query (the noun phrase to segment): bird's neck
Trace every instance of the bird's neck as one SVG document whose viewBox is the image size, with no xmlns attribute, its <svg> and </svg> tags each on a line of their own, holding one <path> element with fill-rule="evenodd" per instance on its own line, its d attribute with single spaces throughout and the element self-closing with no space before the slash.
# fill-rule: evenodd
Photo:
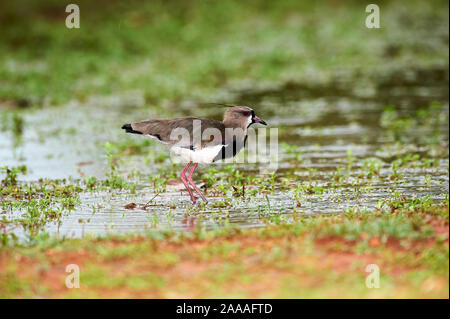
<svg viewBox="0 0 450 319">
<path fill-rule="evenodd" d="M 238 143 L 239 145 L 244 144 L 248 133 L 247 128 L 246 126 L 243 126 L 238 123 L 234 122 L 228 122 L 224 120 L 223 122 L 225 126 L 225 139 L 228 143 L 232 140 Z"/>
<path fill-rule="evenodd" d="M 223 122 L 225 128 L 240 129 L 245 132 L 246 135 L 247 131 L 247 127 L 246 123 L 242 124 L 243 123 L 237 123 L 236 121 L 232 121 L 225 119 Z"/>
</svg>

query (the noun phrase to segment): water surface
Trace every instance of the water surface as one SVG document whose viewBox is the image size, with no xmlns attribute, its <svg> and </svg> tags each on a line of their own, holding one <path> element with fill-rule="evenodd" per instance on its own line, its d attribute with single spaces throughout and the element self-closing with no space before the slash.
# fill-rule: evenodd
<svg viewBox="0 0 450 319">
<path fill-rule="evenodd" d="M 80 237 L 88 233 L 98 234 L 140 232 L 150 229 L 190 230 L 199 225 L 209 228 L 233 226 L 244 228 L 261 226 L 282 219 L 288 221 L 295 215 L 310 215 L 342 213 L 350 209 L 364 210 L 373 209 L 383 200 L 402 194 L 406 196 L 429 196 L 434 199 L 442 199 L 448 196 L 448 112 L 448 68 L 432 68 L 397 71 L 378 77 L 364 90 L 351 89 L 358 80 L 333 81 L 322 86 L 310 86 L 300 83 L 286 83 L 273 88 L 232 90 L 228 93 L 233 99 L 254 107 L 258 114 L 272 126 L 279 128 L 279 161 L 271 191 L 256 192 L 255 196 L 233 197 L 231 184 L 227 196 L 215 196 L 209 191 L 210 204 L 203 208 L 192 210 L 188 195 L 180 190 L 180 184 L 174 184 L 161 193 L 145 209 L 141 207 L 158 193 L 148 176 L 157 174 L 171 163 L 168 157 L 161 163 L 152 162 L 154 155 L 168 150 L 153 142 L 143 148 L 144 152 L 132 155 L 122 154 L 118 165 L 122 176 L 134 175 L 129 180 L 137 183 L 136 191 L 87 191 L 81 193 L 81 203 L 63 217 L 59 224 L 49 223 L 43 228 L 51 234 Z M 119 129 L 122 123 L 159 116 L 157 109 L 146 104 L 138 91 L 132 95 L 123 97 L 93 98 L 84 103 L 73 102 L 66 105 L 22 112 L 24 119 L 23 133 L 19 136 L 11 131 L 0 131 L 0 166 L 28 165 L 28 172 L 21 180 L 35 181 L 41 178 L 59 179 L 70 178 L 75 182 L 89 176 L 104 177 L 108 169 L 103 143 L 141 143 L 142 137 L 126 135 Z M 400 178 L 392 179 L 392 162 L 404 156 L 416 154 L 435 161 L 436 165 L 402 165 L 398 170 Z M 220 119 L 223 108 L 200 105 L 195 111 L 199 115 Z M 400 119 L 418 119 L 423 109 L 432 111 L 417 126 L 397 128 Z M 380 161 L 379 176 L 368 180 L 357 178 L 367 173 L 367 166 L 370 161 Z M 257 164 L 239 164 L 234 167 L 247 175 L 262 176 Z M 191 115 L 192 108 L 174 108 L 162 116 Z M 195 177 L 199 184 L 201 174 L 206 172 L 206 166 L 200 166 Z M 299 185 L 316 187 L 312 192 L 298 191 Z M 131 201 L 138 206 L 132 211 L 123 207 Z M 18 218 L 22 211 L 7 212 L 8 217 Z M 442 106 L 436 111 L 429 107 L 434 101 Z M 338 173 L 344 176 L 340 182 L 333 180 Z M 222 172 L 226 164 L 213 166 Z M 24 234 L 19 225 L 14 231 L 18 234 Z M 389 113 L 397 118 L 389 124 Z M 390 113 L 388 106 L 393 106 L 395 111 Z M 219 178 L 217 184 L 226 183 Z M 248 189 L 260 186 L 247 185 Z"/>
</svg>

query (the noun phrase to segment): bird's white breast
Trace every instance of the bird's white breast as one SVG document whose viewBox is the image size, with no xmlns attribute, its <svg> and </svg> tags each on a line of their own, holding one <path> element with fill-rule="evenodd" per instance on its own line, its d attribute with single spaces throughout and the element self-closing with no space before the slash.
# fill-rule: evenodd
<svg viewBox="0 0 450 319">
<path fill-rule="evenodd" d="M 195 149 L 193 150 L 186 148 L 175 146 L 172 147 L 171 150 L 174 154 L 178 155 L 187 161 L 191 161 L 195 163 L 212 163 L 214 159 L 221 150 L 224 145 L 218 144 L 220 145 L 216 145 L 202 148 L 203 149 Z"/>
</svg>

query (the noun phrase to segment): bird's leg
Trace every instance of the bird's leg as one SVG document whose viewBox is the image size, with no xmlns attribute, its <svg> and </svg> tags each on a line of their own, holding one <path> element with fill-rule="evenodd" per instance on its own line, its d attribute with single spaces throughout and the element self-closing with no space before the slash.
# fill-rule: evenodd
<svg viewBox="0 0 450 319">
<path fill-rule="evenodd" d="M 208 203 L 207 199 L 205 197 L 201 192 L 198 187 L 197 187 L 192 179 L 192 176 L 194 172 L 198 165 L 198 163 L 194 163 L 187 177 L 187 179 L 190 184 L 194 189 L 200 196 L 204 202 Z"/>
<path fill-rule="evenodd" d="M 180 176 L 180 178 L 188 192 L 189 192 L 189 195 L 193 203 L 195 204 L 197 199 L 193 194 L 192 190 L 190 189 L 188 184 L 186 180 L 186 175 L 185 175 L 191 163 L 192 162 L 188 162 L 188 163 L 181 173 Z"/>
</svg>

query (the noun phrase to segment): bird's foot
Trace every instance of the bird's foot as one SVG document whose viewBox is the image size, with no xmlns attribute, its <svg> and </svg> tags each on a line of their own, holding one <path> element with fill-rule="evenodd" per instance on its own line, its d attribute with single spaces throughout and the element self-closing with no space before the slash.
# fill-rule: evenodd
<svg viewBox="0 0 450 319">
<path fill-rule="evenodd" d="M 197 202 L 198 198 L 194 196 L 192 196 L 191 199 L 193 205 L 195 205 Z"/>
</svg>

